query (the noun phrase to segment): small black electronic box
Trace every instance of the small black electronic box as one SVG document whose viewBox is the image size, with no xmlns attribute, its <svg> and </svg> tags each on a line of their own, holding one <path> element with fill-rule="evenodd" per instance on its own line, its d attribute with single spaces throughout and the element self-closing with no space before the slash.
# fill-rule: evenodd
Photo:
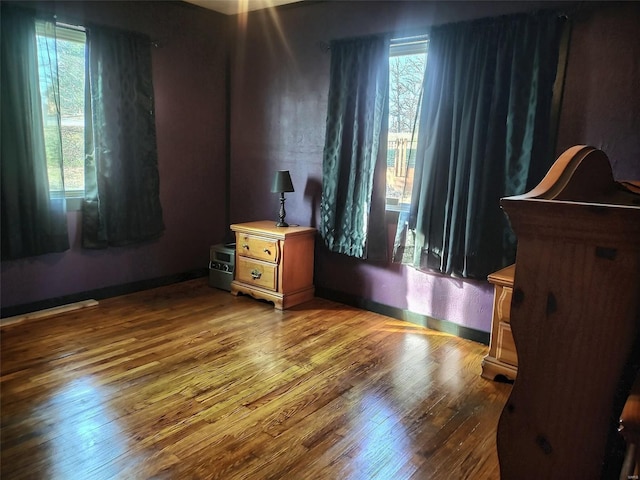
<svg viewBox="0 0 640 480">
<path fill-rule="evenodd" d="M 235 264 L 235 243 L 221 244 L 210 246 L 209 279 L 209 286 L 229 291 L 231 286 Z"/>
</svg>

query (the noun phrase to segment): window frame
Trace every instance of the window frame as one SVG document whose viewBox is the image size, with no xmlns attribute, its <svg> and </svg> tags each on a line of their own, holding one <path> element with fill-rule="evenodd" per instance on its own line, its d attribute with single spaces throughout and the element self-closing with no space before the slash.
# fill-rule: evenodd
<svg viewBox="0 0 640 480">
<path fill-rule="evenodd" d="M 86 34 L 86 29 L 82 26 L 69 24 L 61 22 L 52 22 L 36 21 L 36 25 L 35 29 L 36 37 L 43 36 L 53 38 L 57 41 L 60 40 L 81 43 L 84 47 L 85 63 L 86 61 L 86 47 L 87 43 Z M 65 186 L 64 190 L 54 189 L 50 189 L 50 199 L 65 199 L 67 203 L 67 210 L 76 211 L 81 209 L 82 202 L 85 196 L 85 189 L 67 189 Z M 55 31 L 52 32 L 50 28 L 46 28 L 50 25 L 54 25 Z M 64 151 L 62 160 L 64 166 L 65 158 Z M 83 132 L 86 125 L 83 119 Z M 85 92 L 83 92 L 83 97 L 85 96 Z"/>
</svg>

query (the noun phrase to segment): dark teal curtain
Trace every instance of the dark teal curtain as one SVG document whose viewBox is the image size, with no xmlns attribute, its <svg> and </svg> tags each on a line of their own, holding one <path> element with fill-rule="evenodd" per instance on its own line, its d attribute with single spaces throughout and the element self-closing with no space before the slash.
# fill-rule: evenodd
<svg viewBox="0 0 640 480">
<path fill-rule="evenodd" d="M 386 137 L 388 118 L 388 62 L 389 42 L 383 37 L 364 38 L 332 41 L 330 47 L 331 54 L 330 81 L 323 162 L 323 180 L 321 206 L 320 234 L 329 250 L 355 257 L 376 260 L 386 258 L 386 230 L 384 226 L 384 219 L 386 180 Z"/>
<path fill-rule="evenodd" d="M 1 252 L 2 260 L 28 257 L 47 253 L 64 251 L 69 248 L 62 176 L 62 157 L 60 133 L 59 95 L 57 79 L 57 66 L 55 38 L 36 40 L 34 13 L 2 4 L 1 9 L 1 128 Z M 49 180 L 63 190 L 56 195 L 51 195 Z"/>
<path fill-rule="evenodd" d="M 565 19 L 554 12 L 544 11 L 441 26 L 431 30 L 417 147 L 418 151 L 410 212 L 399 221 L 393 257 L 420 268 L 457 276 L 481 278 L 515 260 L 515 239 L 499 206 L 499 198 L 526 192 L 540 181 L 554 160 L 551 125 L 551 108 L 561 35 Z"/>
<path fill-rule="evenodd" d="M 87 95 L 85 121 L 85 146 L 86 150 L 85 171 L 85 199 L 83 205 L 82 243 L 85 248 L 103 248 L 137 243 L 158 238 L 164 230 L 159 193 L 159 176 L 158 172 L 150 39 L 145 36 L 99 26 L 89 25 L 87 31 Z"/>
</svg>

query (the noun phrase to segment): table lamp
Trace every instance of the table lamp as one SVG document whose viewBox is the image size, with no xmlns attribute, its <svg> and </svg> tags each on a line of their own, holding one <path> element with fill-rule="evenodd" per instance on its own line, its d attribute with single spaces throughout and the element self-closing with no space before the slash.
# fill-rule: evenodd
<svg viewBox="0 0 640 480">
<path fill-rule="evenodd" d="M 276 171 L 272 187 L 271 192 L 276 193 L 280 193 L 280 201 L 279 220 L 276 224 L 277 227 L 286 227 L 290 226 L 285 222 L 286 211 L 284 206 L 285 200 L 285 192 L 294 192 L 294 188 L 292 182 L 289 171 L 281 171 Z"/>
</svg>

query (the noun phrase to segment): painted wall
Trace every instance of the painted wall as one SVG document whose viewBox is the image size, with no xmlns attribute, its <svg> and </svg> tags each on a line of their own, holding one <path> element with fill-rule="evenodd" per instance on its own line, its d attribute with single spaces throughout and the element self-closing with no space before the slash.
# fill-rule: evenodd
<svg viewBox="0 0 640 480">
<path fill-rule="evenodd" d="M 225 240 L 229 232 L 225 212 L 225 62 L 227 47 L 232 48 L 230 142 L 230 221 L 238 222 L 277 217 L 278 197 L 269 191 L 274 170 L 291 169 L 296 192 L 287 195 L 287 218 L 290 223 L 318 226 L 327 92 L 330 57 L 325 45 L 332 39 L 383 32 L 411 30 L 430 25 L 516 12 L 550 4 L 527 2 L 322 2 L 303 3 L 237 17 L 226 17 L 185 4 L 170 2 L 51 2 L 59 11 L 146 33 L 162 44 L 153 54 L 162 203 L 167 230 L 159 241 L 139 246 L 90 252 L 79 249 L 78 213 L 69 213 L 72 249 L 68 252 L 1 264 L 0 284 L 3 307 L 188 271 L 206 266 L 209 245 Z M 639 23 L 640 3 L 591 4 L 576 14 L 558 140 L 558 153 L 579 142 L 603 148 L 611 157 L 616 178 L 640 178 L 640 146 L 638 117 L 640 110 Z M 327 252 L 318 240 L 316 250 L 315 285 L 488 332 L 490 328 L 492 290 L 487 282 L 469 281 L 425 273 L 396 265 L 360 261 Z M 225 44 L 225 27 L 232 31 L 233 46 Z"/>
<path fill-rule="evenodd" d="M 640 2 L 609 3 L 605 2 L 598 9 L 586 9 L 576 13 L 567 69 L 564 99 L 558 134 L 558 154 L 575 144 L 588 144 L 603 150 L 611 161 L 615 180 L 640 180 Z"/>
<path fill-rule="evenodd" d="M 231 132 L 231 221 L 236 222 L 277 217 L 278 196 L 269 192 L 272 173 L 279 169 L 290 169 L 296 192 L 287 196 L 287 220 L 305 225 L 318 226 L 323 150 L 330 55 L 324 46 L 332 39 L 384 32 L 412 31 L 419 27 L 509 13 L 551 5 L 547 3 L 517 2 L 328 2 L 295 5 L 268 12 L 257 12 L 235 23 L 236 46 L 233 73 Z M 611 152 L 616 178 L 640 178 L 638 124 L 640 77 L 638 70 L 639 26 L 638 19 L 639 3 L 608 4 L 590 4 L 589 8 L 572 15 L 575 21 L 558 142 L 558 154 L 571 145 L 582 143 L 592 144 Z M 491 329 L 492 289 L 488 282 L 454 279 L 392 264 L 361 261 L 327 252 L 319 239 L 316 245 L 315 283 L 317 287 L 333 290 L 487 332 Z"/>
<path fill-rule="evenodd" d="M 2 263 L 0 281 L 2 307 L 25 304 L 56 297 L 206 268 L 210 245 L 224 240 L 227 231 L 225 219 L 226 186 L 225 159 L 226 124 L 225 111 L 226 16 L 181 2 L 111 2 L 44 2 L 40 8 L 55 8 L 58 18 L 81 22 L 85 19 L 103 24 L 145 33 L 160 44 L 152 52 L 160 178 L 160 194 L 166 230 L 159 240 L 136 246 L 95 251 L 81 250 L 79 232 L 80 212 L 68 213 L 72 248 L 67 252 Z"/>
</svg>

